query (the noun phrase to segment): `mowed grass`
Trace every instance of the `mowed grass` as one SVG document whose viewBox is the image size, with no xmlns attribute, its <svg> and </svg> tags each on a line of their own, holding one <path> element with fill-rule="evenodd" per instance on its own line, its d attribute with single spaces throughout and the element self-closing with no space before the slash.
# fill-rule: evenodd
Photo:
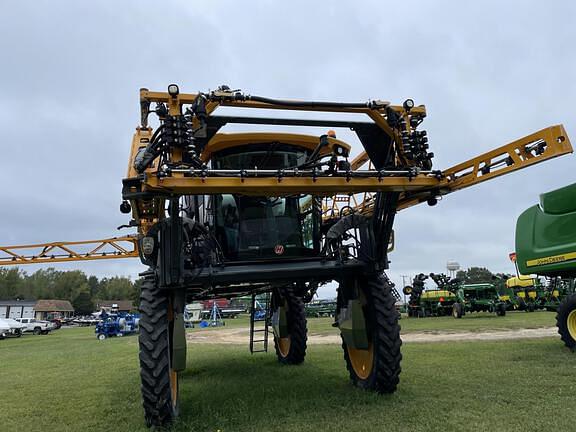
<svg viewBox="0 0 576 432">
<path fill-rule="evenodd" d="M 336 345 L 310 345 L 305 364 L 295 367 L 280 366 L 272 353 L 251 355 L 246 346 L 198 344 L 189 345 L 188 368 L 182 379 L 181 418 L 173 429 L 177 431 L 393 431 L 573 431 L 576 406 L 573 402 L 576 389 L 576 356 L 563 347 L 557 338 L 512 341 L 405 344 L 400 388 L 394 395 L 378 396 L 352 387 L 349 382 L 340 347 Z M 0 424 L 3 431 L 78 431 L 101 430 L 145 431 L 140 400 L 136 337 L 115 338 L 101 342 L 96 340 L 92 329 L 62 329 L 48 336 L 28 336 L 0 341 Z"/>
</svg>

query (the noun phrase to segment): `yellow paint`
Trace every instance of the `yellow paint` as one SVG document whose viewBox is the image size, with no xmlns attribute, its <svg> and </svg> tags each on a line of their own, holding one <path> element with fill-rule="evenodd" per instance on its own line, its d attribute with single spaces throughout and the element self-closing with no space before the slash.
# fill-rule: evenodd
<svg viewBox="0 0 576 432">
<path fill-rule="evenodd" d="M 526 261 L 526 267 L 546 265 L 558 263 L 562 262 L 576 259 L 576 252 L 572 252 L 563 254 L 546 257 L 530 260 Z"/>
<path fill-rule="evenodd" d="M 374 353 L 373 344 L 370 342 L 368 350 L 355 349 L 348 346 L 346 347 L 348 352 L 349 357 L 352 368 L 356 374 L 360 379 L 367 379 L 370 375 L 372 371 L 373 367 Z"/>
<path fill-rule="evenodd" d="M 11 246 L 0 246 L 0 265 L 12 265 L 82 261 L 138 257 L 138 241 L 136 237 L 132 236 L 124 236 L 106 239 L 69 242 L 55 242 L 25 245 Z"/>
<path fill-rule="evenodd" d="M 567 328 L 569 332 L 571 337 L 576 340 L 576 309 L 570 312 L 567 318 Z"/>
<path fill-rule="evenodd" d="M 313 150 L 319 145 L 319 136 L 309 135 L 285 133 L 259 133 L 218 133 L 211 139 L 202 153 L 200 158 L 204 161 L 208 161 L 213 153 L 226 149 L 243 146 L 251 144 L 278 142 L 305 148 L 309 150 Z M 334 145 L 338 145 L 350 150 L 351 146 L 345 142 L 337 139 L 328 137 L 328 146 L 321 148 L 320 155 L 330 154 Z"/>
<path fill-rule="evenodd" d="M 436 298 L 443 297 L 450 299 L 455 298 L 455 294 L 449 291 L 445 290 L 432 290 L 430 291 L 424 291 L 421 296 L 422 299 Z"/>
<path fill-rule="evenodd" d="M 530 276 L 522 275 L 518 276 L 520 277 L 512 277 L 506 280 L 506 285 L 508 288 L 519 287 L 529 287 L 534 286 L 534 280 Z"/>
</svg>

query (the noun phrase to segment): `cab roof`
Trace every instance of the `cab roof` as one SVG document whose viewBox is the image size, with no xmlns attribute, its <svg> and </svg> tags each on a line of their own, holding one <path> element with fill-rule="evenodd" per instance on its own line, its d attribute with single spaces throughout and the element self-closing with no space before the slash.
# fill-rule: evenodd
<svg viewBox="0 0 576 432">
<path fill-rule="evenodd" d="M 311 151 L 315 149 L 319 143 L 320 137 L 312 135 L 288 133 L 266 132 L 249 132 L 247 133 L 217 133 L 208 143 L 202 153 L 201 158 L 204 162 L 210 160 L 212 154 L 222 150 L 253 144 L 277 142 L 304 148 Z M 328 146 L 321 149 L 320 154 L 323 155 L 331 153 L 334 145 L 338 145 L 350 151 L 351 146 L 343 141 L 328 136 Z"/>
</svg>

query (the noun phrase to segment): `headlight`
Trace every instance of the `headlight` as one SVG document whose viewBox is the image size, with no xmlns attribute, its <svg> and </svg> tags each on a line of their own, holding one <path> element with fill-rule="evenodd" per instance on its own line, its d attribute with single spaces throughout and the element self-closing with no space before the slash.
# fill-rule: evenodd
<svg viewBox="0 0 576 432">
<path fill-rule="evenodd" d="M 144 255 L 148 256 L 152 254 L 154 250 L 154 244 L 155 246 L 154 238 L 152 237 L 147 237 L 149 236 L 142 238 L 142 250 Z"/>
</svg>

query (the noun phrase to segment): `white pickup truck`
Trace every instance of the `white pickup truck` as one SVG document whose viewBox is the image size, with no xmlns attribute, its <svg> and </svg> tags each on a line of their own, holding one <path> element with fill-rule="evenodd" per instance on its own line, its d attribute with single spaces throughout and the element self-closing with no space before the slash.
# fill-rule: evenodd
<svg viewBox="0 0 576 432">
<path fill-rule="evenodd" d="M 0 340 L 5 339 L 7 335 L 10 331 L 10 326 L 2 321 L 0 321 Z"/>
<path fill-rule="evenodd" d="M 7 318 L 0 318 L 0 328 L 4 328 L 8 327 L 8 330 L 3 332 L 5 336 L 9 336 L 20 337 L 27 326 L 13 319 Z"/>
<path fill-rule="evenodd" d="M 33 318 L 16 318 L 16 322 L 17 321 L 27 326 L 22 330 L 25 332 L 31 332 L 36 335 L 43 334 L 43 335 L 47 334 L 54 329 L 54 325 L 52 323 L 45 321 L 37 320 Z"/>
</svg>

